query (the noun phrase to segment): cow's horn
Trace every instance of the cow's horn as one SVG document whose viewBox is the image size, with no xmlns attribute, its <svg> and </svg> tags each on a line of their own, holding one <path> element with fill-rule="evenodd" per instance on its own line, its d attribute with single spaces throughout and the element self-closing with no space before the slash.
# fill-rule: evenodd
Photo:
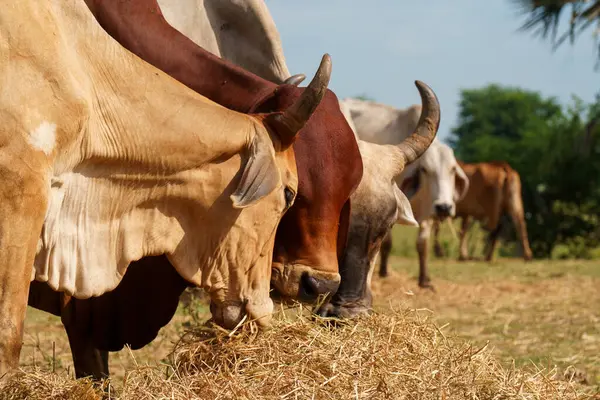
<svg viewBox="0 0 600 400">
<path fill-rule="evenodd" d="M 414 82 L 420 93 L 422 104 L 422 110 L 420 118 L 415 131 L 407 138 L 397 146 L 404 163 L 399 163 L 400 173 L 404 167 L 414 161 L 419 157 L 427 150 L 434 139 L 439 128 L 440 120 L 440 111 L 439 102 L 436 95 L 430 87 L 424 83 L 418 80 Z"/>
<path fill-rule="evenodd" d="M 326 53 L 322 58 L 320 65 L 315 75 L 309 85 L 304 90 L 301 96 L 288 108 L 282 113 L 277 116 L 277 122 L 283 125 L 288 137 L 281 137 L 285 141 L 291 141 L 298 132 L 302 129 L 317 107 L 325 95 L 331 74 L 331 57 Z M 284 132 L 279 131 L 280 134 Z"/>
<path fill-rule="evenodd" d="M 292 76 L 291 76 L 284 81 L 283 84 L 288 84 L 292 85 L 297 86 L 302 82 L 305 80 L 306 76 L 303 74 L 297 74 Z"/>
</svg>

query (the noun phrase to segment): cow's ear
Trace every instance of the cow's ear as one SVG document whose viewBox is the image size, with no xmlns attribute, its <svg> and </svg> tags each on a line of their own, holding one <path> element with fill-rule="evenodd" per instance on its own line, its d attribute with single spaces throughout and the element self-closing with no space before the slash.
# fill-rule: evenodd
<svg viewBox="0 0 600 400">
<path fill-rule="evenodd" d="M 401 187 L 400 188 L 409 199 L 415 195 L 418 191 L 420 186 L 420 176 L 419 169 L 415 168 L 410 175 L 406 176 L 401 183 Z"/>
<path fill-rule="evenodd" d="M 456 167 L 455 182 L 454 201 L 460 201 L 466 194 L 468 190 L 469 186 L 469 180 L 461 167 L 458 164 Z"/>
<path fill-rule="evenodd" d="M 394 183 L 394 193 L 396 198 L 397 208 L 397 218 L 396 223 L 401 225 L 414 226 L 419 226 L 419 225 L 414 216 L 412 208 L 410 203 L 408 199 L 404 193 Z"/>
<path fill-rule="evenodd" d="M 248 159 L 245 165 L 239 184 L 235 191 L 230 197 L 235 208 L 244 208 L 252 205 L 267 196 L 279 186 L 280 180 L 279 172 L 272 151 L 272 147 L 260 135 L 256 135 L 249 149 Z"/>
</svg>

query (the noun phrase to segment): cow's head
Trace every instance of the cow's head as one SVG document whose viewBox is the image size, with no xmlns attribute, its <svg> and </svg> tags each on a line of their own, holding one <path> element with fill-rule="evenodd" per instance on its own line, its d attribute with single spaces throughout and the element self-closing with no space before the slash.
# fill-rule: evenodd
<svg viewBox="0 0 600 400">
<path fill-rule="evenodd" d="M 276 229 L 282 215 L 290 209 L 296 199 L 299 188 L 296 161 L 292 145 L 295 141 L 296 136 L 309 120 L 326 94 L 331 71 L 331 60 L 325 55 L 317 73 L 309 85 L 293 102 L 282 111 L 255 115 L 245 162 L 238 184 L 230 197 L 234 207 L 240 210 L 239 215 L 231 229 L 237 237 L 236 248 L 227 250 L 230 254 L 226 255 L 229 266 L 229 276 L 216 276 L 217 281 L 209 282 L 211 298 L 211 310 L 214 320 L 225 327 L 232 327 L 239 322 L 245 313 L 263 325 L 269 322 L 273 304 L 269 296 L 275 235 Z M 246 262 L 249 257 L 255 257 L 252 263 Z M 250 269 L 239 268 L 249 264 Z"/>
<path fill-rule="evenodd" d="M 334 93 L 327 90 L 322 101 L 304 127 L 294 145 L 298 170 L 298 193 L 294 204 L 281 221 L 276 234 L 273 265 L 272 286 L 283 297 L 304 300 L 313 300 L 317 295 L 335 292 L 340 282 L 338 259 L 342 254 L 346 239 L 350 214 L 350 196 L 360 181 L 362 174 L 362 162 L 354 134 L 341 112 L 337 98 Z M 296 86 L 302 80 L 294 77 L 284 84 L 280 85 L 274 93 L 257 107 L 257 111 L 283 110 L 299 100 L 305 90 Z"/>
<path fill-rule="evenodd" d="M 411 203 L 418 220 L 422 220 L 431 217 L 442 220 L 455 215 L 456 211 L 456 202 L 463 198 L 468 189 L 469 181 L 466 175 L 457 162 L 452 149 L 447 145 L 435 140 L 427 151 L 423 154 L 419 160 L 406 169 L 400 188 L 411 198 Z"/>
<path fill-rule="evenodd" d="M 371 307 L 370 278 L 375 260 L 384 237 L 394 224 L 399 224 L 417 226 L 409 201 L 397 186 L 396 181 L 406 166 L 414 162 L 430 146 L 438 130 L 440 118 L 439 104 L 436 95 L 426 84 L 416 81 L 423 104 L 423 111 L 414 133 L 397 146 L 387 145 L 378 145 L 362 141 L 359 144 L 364 166 L 364 173 L 361 183 L 351 198 L 353 204 L 348 240 L 344 258 L 340 268 L 342 278 L 340 287 L 329 303 L 323 306 L 318 312 L 322 316 L 348 317 L 366 312 Z"/>
</svg>

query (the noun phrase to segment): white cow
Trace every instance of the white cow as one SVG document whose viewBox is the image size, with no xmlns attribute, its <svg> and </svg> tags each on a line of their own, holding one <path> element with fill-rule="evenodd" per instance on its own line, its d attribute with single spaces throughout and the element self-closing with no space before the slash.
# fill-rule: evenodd
<svg viewBox="0 0 600 400">
<path fill-rule="evenodd" d="M 419 287 L 431 287 L 430 280 L 427 271 L 427 241 L 431 232 L 431 224 L 434 219 L 443 219 L 454 216 L 456 211 L 456 202 L 466 194 L 468 187 L 468 178 L 455 159 L 453 151 L 450 147 L 436 140 L 423 155 L 407 168 L 397 179 L 397 183 L 409 197 L 413 212 L 419 224 L 419 234 L 417 242 L 420 269 L 419 278 Z M 381 144 L 396 144 L 402 142 L 412 131 L 421 112 L 421 106 L 414 105 L 406 109 L 398 109 L 374 102 L 357 99 L 345 99 L 340 102 L 350 115 L 359 138 Z M 387 276 L 387 262 L 392 244 L 391 234 L 387 234 L 381 248 L 381 259 L 380 276 Z"/>
<path fill-rule="evenodd" d="M 330 78 L 330 60 L 325 56 L 317 75 L 303 96 L 285 112 L 257 117 L 230 111 L 201 96 L 129 53 L 104 32 L 81 0 L 22 0 L 0 9 L 0 66 L 2 81 L 0 108 L 2 116 L 0 160 L 2 219 L 0 223 L 0 375 L 18 364 L 30 279 L 48 283 L 52 289 L 79 298 L 98 296 L 117 287 L 131 262 L 146 256 L 165 254 L 178 273 L 190 283 L 204 287 L 211 296 L 214 319 L 226 326 L 235 325 L 245 313 L 267 324 L 272 310 L 269 289 L 274 232 L 282 215 L 292 203 L 297 187 L 296 164 L 291 144 L 297 131 L 288 130 L 306 122 L 320 101 Z"/>
</svg>

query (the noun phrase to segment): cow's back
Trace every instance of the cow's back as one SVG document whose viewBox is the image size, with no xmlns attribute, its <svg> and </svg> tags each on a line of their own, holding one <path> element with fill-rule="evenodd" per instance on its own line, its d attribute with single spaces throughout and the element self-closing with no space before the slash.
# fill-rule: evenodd
<svg viewBox="0 0 600 400">
<path fill-rule="evenodd" d="M 234 63 L 255 74 L 276 83 L 281 83 L 290 76 L 284 57 L 279 33 L 264 1 L 260 0 L 157 0 L 167 22 L 201 47 L 214 54 Z"/>
<path fill-rule="evenodd" d="M 503 167 L 494 163 L 483 163 L 471 164 L 459 162 L 459 164 L 469 179 L 469 188 L 464 198 L 457 203 L 457 211 L 456 215 L 459 217 L 471 216 L 479 220 L 483 220 L 487 217 L 491 205 L 497 201 L 496 197 L 500 193 L 502 193 L 507 174 Z"/>
<path fill-rule="evenodd" d="M 400 143 L 411 134 L 415 130 L 419 120 L 421 112 L 421 105 L 413 105 L 405 109 L 397 109 L 390 106 L 370 101 L 352 98 L 341 100 L 341 104 L 349 111 L 354 127 L 356 133 L 359 138 L 368 142 L 385 145 L 387 144 L 396 145 Z"/>
<path fill-rule="evenodd" d="M 479 220 L 485 220 L 489 215 L 492 204 L 500 204 L 500 212 L 505 212 L 513 208 L 517 208 L 522 210 L 521 191 L 521 183 L 519 174 L 507 163 L 503 161 L 491 161 L 471 164 L 460 162 L 459 163 L 468 177 L 470 182 L 469 190 L 466 195 L 457 205 L 457 216 L 462 217 L 467 216 L 471 216 Z"/>
</svg>

